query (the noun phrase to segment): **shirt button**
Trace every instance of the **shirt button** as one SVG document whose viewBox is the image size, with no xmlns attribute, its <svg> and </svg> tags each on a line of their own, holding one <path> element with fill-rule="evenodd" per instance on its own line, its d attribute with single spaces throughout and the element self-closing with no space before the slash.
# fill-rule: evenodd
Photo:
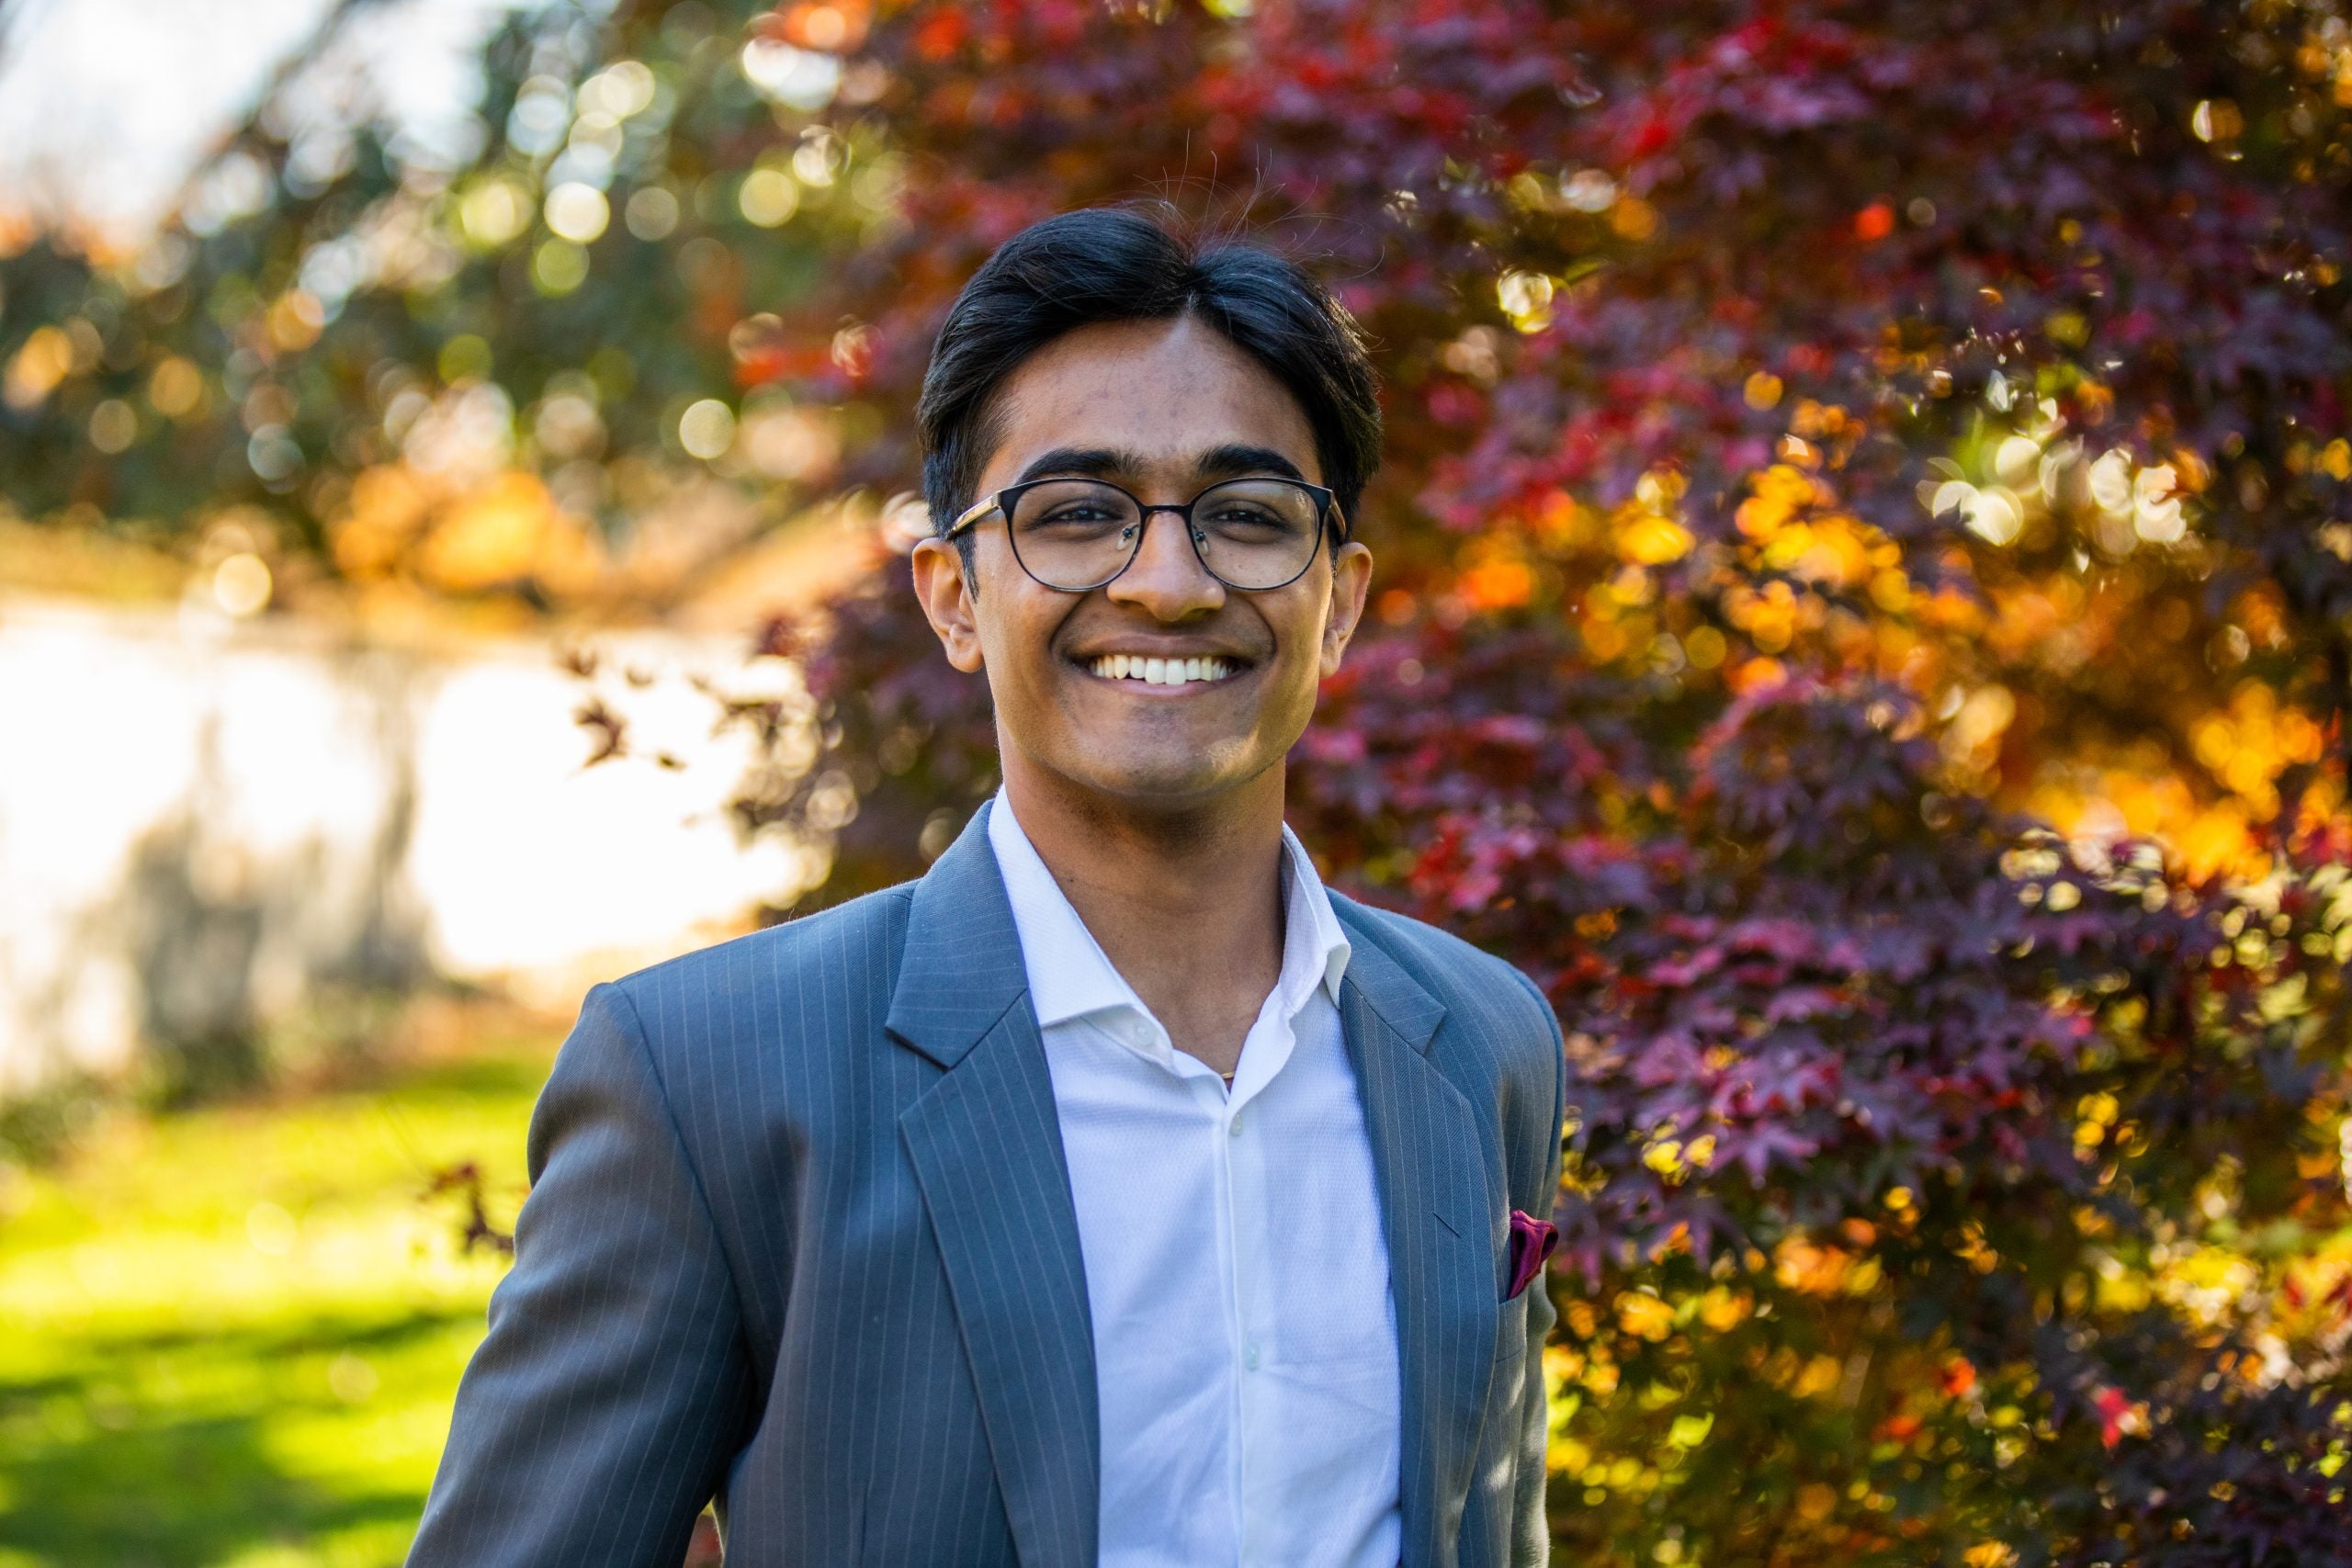
<svg viewBox="0 0 2352 1568">
<path fill-rule="evenodd" d="M 1259 1350 L 1253 1342 L 1245 1346 L 1243 1355 L 1243 1363 L 1246 1371 L 1255 1371 L 1259 1365 Z"/>
<path fill-rule="evenodd" d="M 1238 1137 L 1243 1130 L 1242 1123 L 1242 1113 L 1237 1111 L 1229 1120 L 1228 1132 L 1230 1136 Z"/>
</svg>

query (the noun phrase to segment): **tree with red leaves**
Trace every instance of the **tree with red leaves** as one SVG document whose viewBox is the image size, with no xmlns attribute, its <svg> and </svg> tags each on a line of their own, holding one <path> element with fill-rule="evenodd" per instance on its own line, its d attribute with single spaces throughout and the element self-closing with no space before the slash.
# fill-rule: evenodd
<svg viewBox="0 0 2352 1568">
<path fill-rule="evenodd" d="M 905 229 L 852 260 L 811 308 L 870 324 L 873 358 L 826 391 L 903 407 L 943 300 L 996 242 L 1045 212 L 1157 190 L 1211 224 L 1253 219 L 1317 256 L 1379 345 L 1395 442 L 1372 516 L 1382 634 L 1357 649 L 1294 761 L 1294 820 L 1344 879 L 1522 963 L 1549 982 L 1575 1066 L 1555 1377 L 1555 1517 L 1564 1555 L 1617 1562 L 2349 1562 L 2352 1258 L 2345 1244 L 2346 676 L 2352 630 L 2352 479 L 2345 456 L 2352 39 L 2326 6 L 1312 5 L 1233 16 L 1106 14 L 1080 5 L 913 7 L 878 18 L 869 48 L 894 73 L 876 111 L 911 171 Z M 802 645 L 863 814 L 842 832 L 832 896 L 910 874 L 993 780 L 983 694 L 938 662 L 896 572 Z M 901 418 L 867 454 L 876 481 L 912 472 Z"/>
</svg>

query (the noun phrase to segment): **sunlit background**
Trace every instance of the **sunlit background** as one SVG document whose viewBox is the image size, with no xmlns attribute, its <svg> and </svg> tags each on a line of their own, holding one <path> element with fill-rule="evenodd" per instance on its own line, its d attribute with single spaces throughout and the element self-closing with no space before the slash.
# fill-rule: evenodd
<svg viewBox="0 0 2352 1568">
<path fill-rule="evenodd" d="M 322 576 L 279 522 L 187 476 L 190 513 L 142 537 L 87 502 L 0 494 L 0 1563 L 390 1563 L 403 1552 L 500 1258 L 461 1228 L 476 1195 L 495 1229 L 520 1201 L 522 1122 L 548 1058 L 588 984 L 755 926 L 822 876 L 824 849 L 772 830 L 752 839 L 730 809 L 749 774 L 777 761 L 752 725 L 718 726 L 724 699 L 797 709 L 797 669 L 752 647 L 761 615 L 806 602 L 865 560 L 855 525 L 762 513 L 743 484 L 675 488 L 641 475 L 631 538 L 610 551 L 512 461 L 516 412 L 497 382 L 466 378 L 437 400 L 381 385 L 362 399 L 393 460 L 363 467 L 326 550 L 353 570 Z M 27 0 L 0 6 L 0 252 L 54 242 L 151 288 L 187 265 L 187 246 L 264 206 L 277 175 L 233 145 L 257 125 L 288 147 L 286 178 L 323 187 L 347 174 L 357 130 L 426 185 L 482 152 L 483 52 L 514 8 L 474 1 Z M 85 411 L 85 450 L 107 459 L 148 420 L 199 422 L 224 391 L 218 363 L 164 354 L 143 367 L 141 396 Z M 59 312 L 14 341 L 5 395 L 21 412 L 73 374 L 89 318 Z M 593 386 L 526 409 L 522 439 L 598 457 L 604 438 Z M 391 222 L 338 254 L 347 268 L 437 267 L 453 239 Z M 831 431 L 786 417 L 755 448 L 781 474 L 824 460 Z M 533 198 L 493 182 L 469 195 L 466 224 L 520 226 Z M 314 332 L 331 282 L 279 311 L 283 344 Z M 731 446 L 733 412 L 715 401 L 685 429 Z M 39 310 L 16 276 L 0 318 Z M 267 419 L 254 417 L 254 472 L 268 471 Z M 626 726 L 632 755 L 591 767 Z"/>
</svg>

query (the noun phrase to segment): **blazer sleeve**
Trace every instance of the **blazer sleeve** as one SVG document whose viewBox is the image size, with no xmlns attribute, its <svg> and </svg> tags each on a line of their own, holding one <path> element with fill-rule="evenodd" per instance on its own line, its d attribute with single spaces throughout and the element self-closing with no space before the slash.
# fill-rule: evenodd
<svg viewBox="0 0 2352 1568">
<path fill-rule="evenodd" d="M 448 1441 L 408 1562 L 414 1568 L 677 1568 L 700 1510 L 718 1486 L 742 1431 L 747 1375 L 738 1295 L 705 1196 L 673 1120 L 633 1003 L 621 987 L 606 982 L 592 987 L 531 1117 L 527 1160 L 534 1185 L 518 1218 L 514 1265 L 489 1303 L 488 1333 L 462 1377 Z"/>
<path fill-rule="evenodd" d="M 1529 1314 L 1526 1383 L 1510 1542 L 1511 1568 L 1546 1568 L 1551 1553 L 1552 1537 L 1547 1509 L 1548 1394 L 1543 1362 L 1543 1348 L 1558 1317 L 1543 1274 L 1529 1287 L 1538 1294 Z M 1547 1214 L 1556 1202 L 1561 1169 L 1561 1129 L 1564 1123 L 1566 1064 L 1564 1040 L 1555 1011 L 1532 982 L 1519 976 L 1536 1004 L 1550 1037 L 1553 1092 L 1542 1191 Z"/>
</svg>

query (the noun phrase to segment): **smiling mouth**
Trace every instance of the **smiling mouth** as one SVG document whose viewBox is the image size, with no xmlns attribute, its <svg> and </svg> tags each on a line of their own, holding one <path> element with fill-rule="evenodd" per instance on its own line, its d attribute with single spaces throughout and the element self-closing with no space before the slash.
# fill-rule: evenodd
<svg viewBox="0 0 2352 1568">
<path fill-rule="evenodd" d="M 1115 654 L 1100 656 L 1083 666 L 1098 678 L 1118 681 L 1132 681 L 1149 685 L 1170 687 L 1211 683 L 1227 679 L 1245 666 L 1220 657 L 1168 658 Z"/>
</svg>

